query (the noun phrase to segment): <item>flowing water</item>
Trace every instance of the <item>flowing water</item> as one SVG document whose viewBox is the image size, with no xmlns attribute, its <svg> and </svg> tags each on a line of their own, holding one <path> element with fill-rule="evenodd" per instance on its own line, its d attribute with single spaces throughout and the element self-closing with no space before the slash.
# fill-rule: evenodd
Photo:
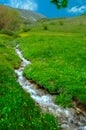
<svg viewBox="0 0 86 130">
<path fill-rule="evenodd" d="M 50 95 L 46 90 L 39 88 L 36 84 L 32 83 L 23 76 L 23 71 L 26 65 L 32 64 L 31 63 L 31 62 L 26 60 L 23 56 L 21 51 L 18 48 L 18 46 L 16 46 L 15 50 L 18 55 L 22 61 L 19 69 L 16 69 L 15 72 L 16 73 L 18 77 L 18 81 L 20 85 L 21 85 L 23 89 L 29 93 L 32 99 L 34 99 L 34 100 L 41 108 L 43 112 L 48 112 L 52 114 L 57 118 L 58 122 L 62 129 L 67 130 L 86 130 L 86 120 L 84 116 L 77 113 L 75 109 L 73 108 L 69 108 L 65 109 L 60 106 L 55 104 L 54 101 L 54 96 Z"/>
</svg>

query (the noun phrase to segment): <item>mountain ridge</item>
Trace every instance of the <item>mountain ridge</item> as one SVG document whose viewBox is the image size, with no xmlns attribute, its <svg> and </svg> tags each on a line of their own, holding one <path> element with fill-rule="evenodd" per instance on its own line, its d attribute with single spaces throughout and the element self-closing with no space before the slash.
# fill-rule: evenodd
<svg viewBox="0 0 86 130">
<path fill-rule="evenodd" d="M 30 10 L 20 9 L 16 9 L 20 14 L 23 19 L 26 19 L 30 21 L 31 22 L 35 22 L 42 19 L 47 18 L 43 15 Z"/>
<path fill-rule="evenodd" d="M 16 10 L 18 12 L 19 12 L 21 19 L 26 20 L 31 22 L 35 22 L 39 20 L 47 18 L 47 17 L 39 13 L 33 12 L 35 11 L 27 10 L 23 9 L 15 8 L 1 4 L 0 5 L 2 6 L 10 8 Z"/>
</svg>

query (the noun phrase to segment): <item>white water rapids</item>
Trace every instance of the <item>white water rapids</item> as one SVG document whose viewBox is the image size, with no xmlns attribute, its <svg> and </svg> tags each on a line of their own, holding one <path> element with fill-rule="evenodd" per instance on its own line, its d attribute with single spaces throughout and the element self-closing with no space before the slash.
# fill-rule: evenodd
<svg viewBox="0 0 86 130">
<path fill-rule="evenodd" d="M 22 61 L 19 69 L 16 69 L 15 72 L 16 73 L 18 77 L 18 81 L 20 85 L 21 85 L 23 89 L 29 93 L 30 93 L 31 98 L 34 99 L 35 102 L 40 106 L 43 111 L 48 112 L 52 114 L 58 119 L 58 123 L 60 124 L 62 129 L 67 130 L 86 130 L 86 121 L 85 117 L 82 116 L 84 115 L 81 115 L 77 114 L 76 110 L 73 108 L 65 109 L 60 106 L 59 106 L 55 104 L 53 99 L 54 99 L 52 95 L 51 95 L 46 91 L 38 87 L 34 83 L 30 83 L 23 75 L 23 71 L 26 65 L 32 64 L 31 63 L 31 62 L 26 60 L 23 56 L 21 51 L 18 48 L 18 46 L 16 46 L 15 50 L 18 55 Z"/>
</svg>

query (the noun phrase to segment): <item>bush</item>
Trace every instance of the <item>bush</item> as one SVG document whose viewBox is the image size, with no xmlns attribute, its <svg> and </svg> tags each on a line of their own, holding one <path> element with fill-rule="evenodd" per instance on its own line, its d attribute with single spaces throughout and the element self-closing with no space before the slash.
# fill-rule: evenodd
<svg viewBox="0 0 86 130">
<path fill-rule="evenodd" d="M 18 37 L 19 37 L 18 33 L 8 30 L 4 29 L 3 28 L 0 32 L 0 34 L 5 34 L 9 36 Z"/>
<path fill-rule="evenodd" d="M 24 31 L 22 32 L 27 32 L 31 30 L 31 28 L 27 26 L 24 26 L 22 30 Z"/>
<path fill-rule="evenodd" d="M 11 36 L 15 35 L 14 34 L 13 32 L 5 29 L 2 29 L 0 32 L 1 34 L 5 34 Z"/>
<path fill-rule="evenodd" d="M 43 29 L 46 30 L 48 30 L 48 26 L 47 25 L 43 25 Z"/>
<path fill-rule="evenodd" d="M 60 21 L 59 23 L 60 25 L 64 25 L 63 21 Z"/>
</svg>

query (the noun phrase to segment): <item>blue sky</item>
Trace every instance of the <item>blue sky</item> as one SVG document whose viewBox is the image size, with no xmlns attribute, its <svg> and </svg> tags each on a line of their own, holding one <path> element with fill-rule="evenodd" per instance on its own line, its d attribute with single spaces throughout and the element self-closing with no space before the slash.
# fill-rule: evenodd
<svg viewBox="0 0 86 130">
<path fill-rule="evenodd" d="M 51 0 L 0 0 L 0 4 L 2 4 L 17 8 L 21 8 L 35 11 L 36 12 L 40 13 L 48 17 L 49 18 L 64 17 L 70 17 L 80 15 L 86 13 L 86 0 L 69 0 L 68 6 L 67 8 L 58 10 L 55 5 L 51 4 L 50 1 Z"/>
</svg>

